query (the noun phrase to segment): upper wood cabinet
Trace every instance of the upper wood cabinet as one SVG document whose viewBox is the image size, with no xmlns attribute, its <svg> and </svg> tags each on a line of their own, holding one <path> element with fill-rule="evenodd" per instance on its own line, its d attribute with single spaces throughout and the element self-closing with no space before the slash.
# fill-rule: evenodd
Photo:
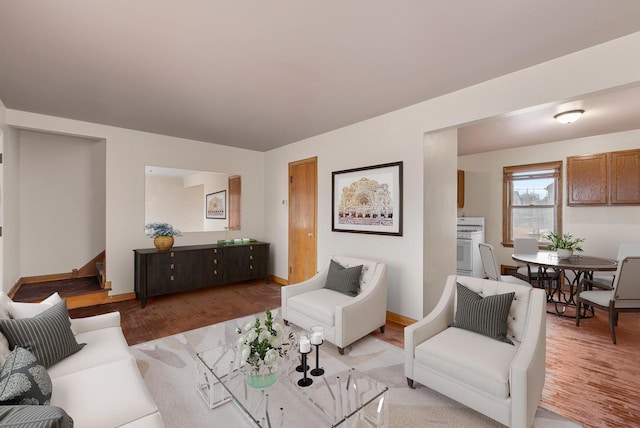
<svg viewBox="0 0 640 428">
<path fill-rule="evenodd" d="M 640 204 L 640 149 L 632 150 L 613 152 L 610 155 L 610 168 L 611 172 L 610 187 L 611 189 L 610 200 L 612 204 Z"/>
<path fill-rule="evenodd" d="M 465 188 L 465 174 L 464 170 L 457 170 L 457 208 L 464 208 Z"/>
<path fill-rule="evenodd" d="M 635 205 L 640 204 L 640 149 L 579 156 L 567 157 L 568 206 L 594 205 Z"/>
<path fill-rule="evenodd" d="M 592 155 L 568 157 L 567 162 L 568 188 L 568 206 L 587 205 L 606 205 L 608 201 L 608 186 L 607 157 L 606 153 Z"/>
</svg>

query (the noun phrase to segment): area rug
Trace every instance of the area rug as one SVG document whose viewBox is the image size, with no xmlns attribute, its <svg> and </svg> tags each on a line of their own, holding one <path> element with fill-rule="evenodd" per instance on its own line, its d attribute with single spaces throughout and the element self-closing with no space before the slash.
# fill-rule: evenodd
<svg viewBox="0 0 640 428">
<path fill-rule="evenodd" d="M 138 362 L 138 366 L 168 428 L 189 427 L 250 427 L 254 426 L 232 401 L 211 411 L 196 389 L 196 353 L 234 341 L 239 337 L 234 329 L 256 319 L 253 315 L 197 329 L 133 346 L 131 350 Z M 336 347 L 327 342 L 321 346 L 320 361 L 328 374 L 354 368 L 389 387 L 389 423 L 391 427 L 498 427 L 502 425 L 420 384 L 415 390 L 408 387 L 404 375 L 404 362 L 402 349 L 368 335 L 345 349 L 344 355 L 340 355 Z M 580 427 L 580 425 L 551 411 L 538 407 L 533 427 L 548 428 Z M 316 426 L 312 420 L 307 427 Z"/>
</svg>

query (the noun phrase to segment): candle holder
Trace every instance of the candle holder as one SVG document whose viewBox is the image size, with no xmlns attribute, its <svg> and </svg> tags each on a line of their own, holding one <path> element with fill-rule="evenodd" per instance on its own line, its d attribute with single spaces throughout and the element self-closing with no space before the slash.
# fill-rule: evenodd
<svg viewBox="0 0 640 428">
<path fill-rule="evenodd" d="M 316 363 L 315 365 L 316 367 L 309 372 L 313 376 L 320 376 L 324 374 L 324 369 L 319 367 L 319 346 L 323 344 L 323 340 L 324 328 L 321 326 L 312 326 L 311 329 L 311 344 L 315 346 L 316 355 L 315 356 Z"/>
<path fill-rule="evenodd" d="M 310 339 L 309 332 L 305 331 L 302 331 L 298 333 L 298 347 L 300 347 L 300 341 L 305 339 L 310 342 Z M 301 373 L 304 371 L 308 370 L 309 368 L 308 366 L 304 366 L 302 360 L 302 350 L 301 353 L 300 363 L 295 369 L 296 371 Z M 306 352 L 310 352 L 310 350 Z"/>
<path fill-rule="evenodd" d="M 309 386 L 313 383 L 312 379 L 307 377 L 307 372 L 308 368 L 307 363 L 307 356 L 308 352 L 306 353 L 302 353 L 301 351 L 302 356 L 303 376 L 303 378 L 298 380 L 297 384 L 300 386 L 305 387 Z"/>
</svg>

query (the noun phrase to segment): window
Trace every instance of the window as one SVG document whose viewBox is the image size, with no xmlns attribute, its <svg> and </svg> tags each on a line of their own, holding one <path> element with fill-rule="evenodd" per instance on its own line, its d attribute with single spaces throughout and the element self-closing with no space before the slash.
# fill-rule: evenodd
<svg viewBox="0 0 640 428">
<path fill-rule="evenodd" d="M 540 241 L 542 236 L 551 232 L 562 233 L 562 161 L 506 167 L 503 168 L 503 245 L 512 247 L 514 238 L 527 237 L 534 237 Z"/>
</svg>

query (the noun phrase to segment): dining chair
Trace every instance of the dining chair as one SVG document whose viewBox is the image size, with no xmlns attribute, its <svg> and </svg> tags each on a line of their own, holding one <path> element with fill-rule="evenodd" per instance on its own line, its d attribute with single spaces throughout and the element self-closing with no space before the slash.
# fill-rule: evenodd
<svg viewBox="0 0 640 428">
<path fill-rule="evenodd" d="M 544 271 L 540 268 L 532 270 L 529 264 L 518 262 L 517 263 L 516 277 L 526 281 L 533 286 L 540 288 L 556 288 L 560 283 L 560 276 L 561 272 L 554 269 L 548 269 Z M 538 247 L 538 240 L 535 238 L 514 238 L 513 243 L 514 254 L 537 254 L 539 250 Z"/>
<path fill-rule="evenodd" d="M 616 259 L 619 263 L 623 259 L 628 256 L 640 256 L 640 243 L 631 243 L 625 242 L 620 244 L 618 252 Z M 593 274 L 593 280 L 600 283 L 607 285 L 611 287 L 613 285 L 614 275 L 609 272 L 597 272 Z"/>
<path fill-rule="evenodd" d="M 618 263 L 612 288 L 587 278 L 582 279 L 575 298 L 576 302 L 576 326 L 579 326 L 583 306 L 588 306 L 609 312 L 609 326 L 613 344 L 616 344 L 615 327 L 618 323 L 618 316 L 620 312 L 640 312 L 640 257 L 626 257 Z"/>
<path fill-rule="evenodd" d="M 498 281 L 515 284 L 525 285 L 531 287 L 530 283 L 514 276 L 510 275 L 500 275 L 500 271 L 495 257 L 493 248 L 490 244 L 480 243 L 479 246 L 481 260 L 486 278 L 496 281 Z"/>
</svg>

